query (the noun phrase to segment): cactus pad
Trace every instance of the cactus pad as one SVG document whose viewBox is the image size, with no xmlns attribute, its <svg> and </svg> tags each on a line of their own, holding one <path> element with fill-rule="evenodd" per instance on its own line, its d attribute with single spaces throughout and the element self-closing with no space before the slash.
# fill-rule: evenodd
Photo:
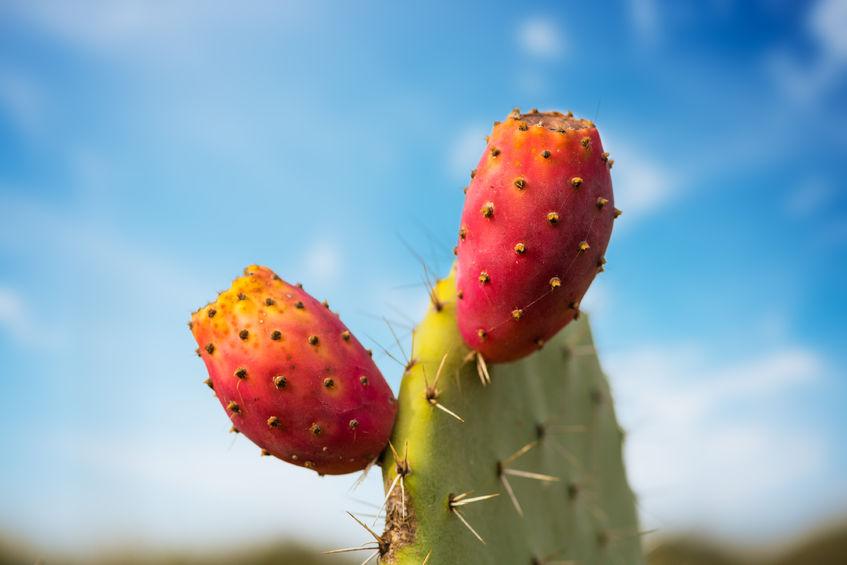
<svg viewBox="0 0 847 565">
<path fill-rule="evenodd" d="M 489 366 L 486 372 L 462 341 L 455 320 L 455 282 L 452 275 L 438 283 L 430 312 L 414 332 L 412 365 L 402 379 L 397 420 L 383 466 L 387 494 L 386 529 L 380 545 L 381 563 L 427 565 L 504 563 L 517 565 L 590 564 L 635 565 L 643 563 L 634 497 L 628 485 L 621 456 L 623 433 L 616 421 L 608 385 L 595 355 L 587 319 L 573 322 L 536 353 L 516 363 Z"/>
</svg>

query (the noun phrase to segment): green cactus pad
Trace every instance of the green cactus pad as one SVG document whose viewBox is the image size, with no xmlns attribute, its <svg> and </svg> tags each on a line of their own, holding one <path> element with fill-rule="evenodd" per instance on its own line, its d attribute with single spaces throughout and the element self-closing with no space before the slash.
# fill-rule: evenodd
<svg viewBox="0 0 847 565">
<path fill-rule="evenodd" d="M 634 496 L 628 485 L 621 454 L 623 433 L 616 421 L 608 384 L 600 368 L 585 317 L 570 324 L 538 352 L 518 362 L 488 367 L 491 382 L 484 386 L 474 355 L 463 344 L 455 322 L 456 285 L 452 276 L 437 284 L 433 307 L 413 334 L 413 364 L 403 377 L 399 398 L 400 409 L 391 441 L 397 456 L 388 451 L 383 466 L 387 499 L 381 563 L 427 565 L 464 564 L 552 565 L 561 563 L 627 565 L 643 563 Z M 434 396 L 432 387 L 443 360 Z M 485 541 L 477 539 L 471 528 Z"/>
</svg>

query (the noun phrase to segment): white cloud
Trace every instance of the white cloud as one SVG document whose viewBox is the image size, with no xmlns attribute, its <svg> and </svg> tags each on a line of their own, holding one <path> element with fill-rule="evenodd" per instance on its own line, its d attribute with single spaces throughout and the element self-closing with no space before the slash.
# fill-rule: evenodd
<svg viewBox="0 0 847 565">
<path fill-rule="evenodd" d="M 312 280 L 321 283 L 326 283 L 330 282 L 337 277 L 341 269 L 341 258 L 338 252 L 337 246 L 325 241 L 319 241 L 306 251 L 306 271 Z"/>
<path fill-rule="evenodd" d="M 9 69 L 0 69 L 0 112 L 7 115 L 9 120 L 14 124 L 21 133 L 30 138 L 37 138 L 42 135 L 45 125 L 45 96 L 41 87 L 31 78 Z"/>
<path fill-rule="evenodd" d="M 653 211 L 667 204 L 667 199 L 671 197 L 669 188 L 669 173 L 653 163 L 643 160 L 627 161 L 625 167 L 621 168 L 616 176 L 621 190 L 617 193 L 619 208 L 625 209 L 629 218 L 636 217 Z"/>
<path fill-rule="evenodd" d="M 152 5 L 142 1 L 126 0 L 116 2 L 92 0 L 72 4 L 60 1 L 48 1 L 35 4 L 27 2 L 13 5 L 11 12 L 49 33 L 71 43 L 85 47 L 102 49 L 121 47 L 141 41 L 145 37 L 150 40 L 153 35 L 165 35 L 190 25 L 191 3 L 181 2 Z"/>
<path fill-rule="evenodd" d="M 770 54 L 766 62 L 776 83 L 789 98 L 796 102 L 811 106 L 822 96 L 827 93 L 836 80 L 843 75 L 847 66 L 847 35 L 843 34 L 847 26 L 847 4 L 841 0 L 820 0 L 808 13 L 805 24 L 807 32 L 817 44 L 819 54 L 815 57 L 805 57 L 801 58 L 782 49 Z"/>
<path fill-rule="evenodd" d="M 193 305 L 198 296 L 210 295 L 211 288 L 194 279 L 185 267 L 146 248 L 138 242 L 128 240 L 120 233 L 100 223 L 87 221 L 68 214 L 68 210 L 58 210 L 11 198 L 0 198 L 0 207 L 16 221 L 0 223 L 0 248 L 17 249 L 23 239 L 31 246 L 37 246 L 41 253 L 74 262 L 74 271 L 86 284 L 94 280 L 108 288 L 119 288 L 141 300 L 148 300 L 162 307 L 166 304 L 185 308 Z"/>
<path fill-rule="evenodd" d="M 830 198 L 835 195 L 834 187 L 825 180 L 821 178 L 814 177 L 805 179 L 796 187 L 792 190 L 787 199 L 785 205 L 786 210 L 789 215 L 796 218 L 805 218 L 811 216 L 816 213 L 823 211 Z"/>
<path fill-rule="evenodd" d="M 530 56 L 547 59 L 555 59 L 561 57 L 565 48 L 565 43 L 556 24 L 548 18 L 534 17 L 523 21 L 518 28 L 517 41 L 522 50 Z"/>
<path fill-rule="evenodd" d="M 201 53 L 213 44 L 228 40 L 235 27 L 246 27 L 255 33 L 260 25 L 279 33 L 281 25 L 289 23 L 300 17 L 302 12 L 299 2 L 286 2 L 283 9 L 278 3 L 260 0 L 235 8 L 224 3 L 211 3 L 200 0 L 187 0 L 151 3 L 143 0 L 80 0 L 72 3 L 59 0 L 48 0 L 41 2 L 18 1 L 0 5 L 0 15 L 14 17 L 23 23 L 75 48 L 94 52 L 103 57 L 155 55 L 159 64 L 174 58 L 191 57 Z"/>
<path fill-rule="evenodd" d="M 813 222 L 815 230 L 814 244 L 828 247 L 842 245 L 847 239 L 847 219 L 833 212 L 838 208 L 833 206 L 840 197 L 838 190 L 830 180 L 817 176 L 812 176 L 804 179 L 790 191 L 785 200 L 784 207 L 786 214 L 793 219 Z"/>
<path fill-rule="evenodd" d="M 548 90 L 548 81 L 545 73 L 533 68 L 525 67 L 518 72 L 516 78 L 516 84 L 519 90 L 526 96 L 536 100 L 544 96 Z"/>
<path fill-rule="evenodd" d="M 841 245 L 847 243 L 847 221 L 840 219 L 829 223 L 823 228 L 823 241 L 828 244 L 833 245 Z"/>
<path fill-rule="evenodd" d="M 647 46 L 655 45 L 658 41 L 660 28 L 659 13 L 655 0 L 629 0 L 628 5 L 629 17 L 637 38 L 642 45 Z"/>
<path fill-rule="evenodd" d="M 488 130 L 480 124 L 469 125 L 462 129 L 449 145 L 449 152 L 446 157 L 449 172 L 456 181 L 466 184 L 470 181 L 469 172 L 477 166 L 486 144 L 485 139 Z"/>
<path fill-rule="evenodd" d="M 755 325 L 755 331 L 764 339 L 771 343 L 785 343 L 789 340 L 792 327 L 792 320 L 789 312 L 785 309 L 778 307 L 765 311 Z"/>
<path fill-rule="evenodd" d="M 733 363 L 708 367 L 704 353 L 693 346 L 649 347 L 606 358 L 609 372 L 613 377 L 620 416 L 631 432 L 626 443 L 630 476 L 641 499 L 646 527 L 682 529 L 694 528 L 738 540 L 755 535 L 764 537 L 803 527 L 797 512 L 807 512 L 823 502 L 814 487 L 825 466 L 828 446 L 817 430 L 786 415 L 798 393 L 818 384 L 825 367 L 819 355 L 809 349 L 797 348 L 762 354 Z"/>
<path fill-rule="evenodd" d="M 842 62 L 847 61 L 847 34 L 844 33 L 847 28 L 847 4 L 842 0 L 820 0 L 811 11 L 807 23 L 811 32 L 822 48 L 829 56 Z"/>
<path fill-rule="evenodd" d="M 659 163 L 627 141 L 622 141 L 617 137 L 604 134 L 604 148 L 609 151 L 615 163 L 611 173 L 615 192 L 615 205 L 625 213 L 618 226 L 626 226 L 635 218 L 639 218 L 662 208 L 678 196 L 679 179 L 676 173 Z"/>
<path fill-rule="evenodd" d="M 28 305 L 23 293 L 13 289 L 0 286 L 0 337 L 6 332 L 17 344 L 30 348 L 36 348 L 42 351 L 56 349 L 65 344 L 65 336 L 60 329 L 46 322 L 35 312 Z"/>
<path fill-rule="evenodd" d="M 32 329 L 26 314 L 23 298 L 16 292 L 10 289 L 0 287 L 0 326 L 19 339 L 27 339 L 30 334 Z"/>
<path fill-rule="evenodd" d="M 827 89 L 840 72 L 840 66 L 833 59 L 825 58 L 811 60 L 799 60 L 794 56 L 782 49 L 771 54 L 765 63 L 778 87 L 792 101 L 800 104 L 809 105 L 813 104 Z"/>
<path fill-rule="evenodd" d="M 594 280 L 581 302 L 581 308 L 594 317 L 602 317 L 610 311 L 613 305 L 613 297 L 605 278 L 600 274 L 597 279 Z"/>
<path fill-rule="evenodd" d="M 57 502 L 54 496 L 31 497 L 27 514 L 39 516 L 41 523 L 37 530 L 47 548 L 67 547 L 86 549 L 127 539 L 159 547 L 200 548 L 207 551 L 256 540 L 291 539 L 313 544 L 318 550 L 352 546 L 366 541 L 366 533 L 344 512 L 373 513 L 375 509 L 357 500 L 379 503 L 382 498 L 381 470 L 375 466 L 357 489 L 352 489 L 360 474 L 319 477 L 316 473 L 272 458 L 260 457 L 258 447 L 242 436 L 226 433 L 228 422 L 219 407 L 215 407 L 214 421 L 222 425 L 212 433 L 192 425 L 182 427 L 178 438 L 65 436 L 53 437 L 48 447 L 86 476 L 113 478 L 105 483 L 79 481 L 73 489 L 63 489 Z"/>
</svg>

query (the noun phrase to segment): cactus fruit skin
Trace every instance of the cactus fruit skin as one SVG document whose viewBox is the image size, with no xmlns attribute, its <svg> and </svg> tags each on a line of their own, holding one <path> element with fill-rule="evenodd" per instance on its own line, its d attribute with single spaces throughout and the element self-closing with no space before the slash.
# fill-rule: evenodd
<svg viewBox="0 0 847 565">
<path fill-rule="evenodd" d="M 289 284 L 265 267 L 252 265 L 211 303 L 193 313 L 189 326 L 199 346 L 198 351 L 206 365 L 210 378 L 207 382 L 213 389 L 236 429 L 262 448 L 262 453 L 326 474 L 343 474 L 363 469 L 381 453 L 387 443 L 396 414 L 396 401 L 391 390 L 366 350 L 325 303 L 321 304 L 298 286 Z"/>
<path fill-rule="evenodd" d="M 391 441 L 401 460 L 387 452 L 382 472 L 386 490 L 403 473 L 403 490 L 396 486 L 388 497 L 382 563 L 409 565 L 450 563 L 540 565 L 547 563 L 577 563 L 581 565 L 636 565 L 644 563 L 633 494 L 628 485 L 621 457 L 623 434 L 616 421 L 609 388 L 596 358 L 586 317 L 566 327 L 545 348 L 518 362 L 491 366 L 491 383 L 483 388 L 477 377 L 475 365 L 465 361 L 469 350 L 464 347 L 455 321 L 455 285 L 452 277 L 440 281 L 435 290 L 442 309 L 433 308 L 415 331 L 413 357 L 417 362 L 404 376 L 398 398 L 400 409 Z M 519 515 L 501 477 L 505 468 L 549 475 L 559 480 L 537 480 L 505 474 L 524 515 Z M 464 424 L 433 405 L 426 394 L 446 353 L 447 357 L 438 382 L 435 401 L 464 418 Z M 497 493 L 499 496 L 450 509 L 449 499 L 469 491 L 468 499 Z M 461 521 L 456 509 L 486 542 L 481 544 Z"/>
<path fill-rule="evenodd" d="M 503 123 L 496 123 L 468 188 L 461 221 L 457 251 L 458 321 L 464 342 L 492 362 L 514 361 L 536 350 L 579 314 L 579 303 L 597 272 L 601 270 L 616 215 L 610 173 L 611 161 L 603 149 L 597 129 L 591 122 L 555 112 L 521 114 L 516 109 Z"/>
</svg>

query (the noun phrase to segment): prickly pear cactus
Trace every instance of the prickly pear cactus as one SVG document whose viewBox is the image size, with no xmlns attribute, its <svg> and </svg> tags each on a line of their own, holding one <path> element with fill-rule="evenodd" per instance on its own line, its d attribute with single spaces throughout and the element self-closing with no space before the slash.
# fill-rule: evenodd
<svg viewBox="0 0 847 565">
<path fill-rule="evenodd" d="M 622 431 L 617 424 L 608 386 L 594 351 L 588 323 L 584 318 L 569 325 L 541 350 L 516 363 L 486 366 L 462 343 L 455 320 L 455 283 L 452 275 L 437 284 L 430 312 L 414 333 L 412 362 L 401 383 L 398 417 L 383 466 L 386 491 L 386 530 L 380 542 L 381 564 L 501 564 L 518 565 L 589 564 L 636 565 L 643 562 L 633 493 L 628 485 L 621 456 Z"/>
</svg>

